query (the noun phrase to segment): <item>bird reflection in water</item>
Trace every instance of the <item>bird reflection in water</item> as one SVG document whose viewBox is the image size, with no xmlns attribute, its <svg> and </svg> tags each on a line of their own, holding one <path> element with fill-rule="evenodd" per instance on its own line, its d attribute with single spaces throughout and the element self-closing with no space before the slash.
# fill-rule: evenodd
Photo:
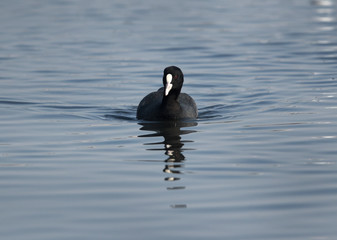
<svg viewBox="0 0 337 240">
<path fill-rule="evenodd" d="M 164 147 L 162 148 L 149 148 L 146 150 L 157 151 L 163 151 L 167 157 L 164 161 L 165 165 L 163 172 L 170 174 L 163 180 L 168 181 L 180 181 L 180 176 L 183 172 L 185 157 L 182 152 L 190 149 L 183 148 L 184 144 L 188 142 L 193 142 L 186 140 L 181 140 L 181 135 L 185 135 L 191 133 L 196 132 L 195 130 L 185 129 L 181 129 L 188 127 L 196 126 L 198 122 L 192 121 L 187 122 L 183 121 L 170 121 L 166 122 L 144 122 L 138 123 L 143 126 L 139 130 L 150 131 L 153 133 L 141 135 L 138 137 L 158 137 L 162 136 L 165 141 L 145 143 L 144 145 L 151 146 L 159 145 Z M 175 186 L 171 187 L 167 187 L 167 190 L 181 190 L 187 188 L 184 186 Z M 175 204 L 170 206 L 173 208 L 185 208 L 188 206 L 185 204 Z"/>
</svg>

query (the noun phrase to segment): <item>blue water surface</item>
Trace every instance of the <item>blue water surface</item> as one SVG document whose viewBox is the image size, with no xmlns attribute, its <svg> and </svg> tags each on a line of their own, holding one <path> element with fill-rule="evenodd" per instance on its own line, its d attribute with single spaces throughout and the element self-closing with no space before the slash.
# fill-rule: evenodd
<svg viewBox="0 0 337 240">
<path fill-rule="evenodd" d="M 132 0 L 100 1 L 5 1 L 0 4 L 0 239 L 20 240 L 105 239 L 165 239 L 306 240 L 334 240 L 337 235 L 337 28 L 337 4 L 334 0 L 260 1 L 250 0 L 228 1 L 213 0 L 207 1 L 136 1 Z M 185 74 L 184 92 L 188 93 L 196 100 L 199 110 L 199 117 L 196 121 L 174 122 L 139 122 L 135 116 L 138 103 L 147 94 L 160 88 L 163 68 L 171 65 L 179 66 Z"/>
</svg>

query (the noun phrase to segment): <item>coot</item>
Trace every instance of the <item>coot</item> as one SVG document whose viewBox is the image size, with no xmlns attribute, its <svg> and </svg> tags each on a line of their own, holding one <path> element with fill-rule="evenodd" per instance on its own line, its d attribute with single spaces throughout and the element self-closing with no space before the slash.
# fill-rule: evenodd
<svg viewBox="0 0 337 240">
<path fill-rule="evenodd" d="M 171 120 L 190 119 L 194 119 L 198 117 L 198 112 L 196 104 L 192 97 L 185 93 L 181 93 L 181 89 L 183 84 L 184 78 L 182 71 L 177 66 L 171 66 L 164 69 L 163 82 L 164 87 L 161 88 L 157 91 L 149 94 L 142 99 L 138 106 L 137 111 L 137 118 L 145 120 Z"/>
</svg>

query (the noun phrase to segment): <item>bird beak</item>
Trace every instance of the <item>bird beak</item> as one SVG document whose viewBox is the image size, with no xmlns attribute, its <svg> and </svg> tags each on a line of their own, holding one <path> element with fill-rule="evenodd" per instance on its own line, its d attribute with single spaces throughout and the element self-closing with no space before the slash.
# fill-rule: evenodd
<svg viewBox="0 0 337 240">
<path fill-rule="evenodd" d="M 172 82 L 172 76 L 171 74 L 167 74 L 166 77 L 165 93 L 165 96 L 167 96 L 172 88 L 172 86 L 173 86 L 171 82 Z"/>
</svg>

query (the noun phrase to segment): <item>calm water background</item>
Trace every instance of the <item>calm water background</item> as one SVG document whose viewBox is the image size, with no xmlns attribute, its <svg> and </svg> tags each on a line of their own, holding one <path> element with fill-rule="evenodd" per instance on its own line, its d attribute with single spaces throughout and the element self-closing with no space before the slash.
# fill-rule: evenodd
<svg viewBox="0 0 337 240">
<path fill-rule="evenodd" d="M 0 239 L 20 240 L 81 239 L 241 239 L 249 240 L 270 239 L 337 239 L 337 2 L 328 0 L 264 1 L 247 0 L 231 1 L 212 0 L 208 1 L 124 1 L 11 1 L 0 2 Z M 143 96 L 161 86 L 162 70 L 169 65 L 180 66 L 186 75 L 183 91 L 193 96 L 199 106 L 200 116 L 198 121 L 172 124 L 143 123 L 135 119 L 137 105 Z"/>
</svg>

